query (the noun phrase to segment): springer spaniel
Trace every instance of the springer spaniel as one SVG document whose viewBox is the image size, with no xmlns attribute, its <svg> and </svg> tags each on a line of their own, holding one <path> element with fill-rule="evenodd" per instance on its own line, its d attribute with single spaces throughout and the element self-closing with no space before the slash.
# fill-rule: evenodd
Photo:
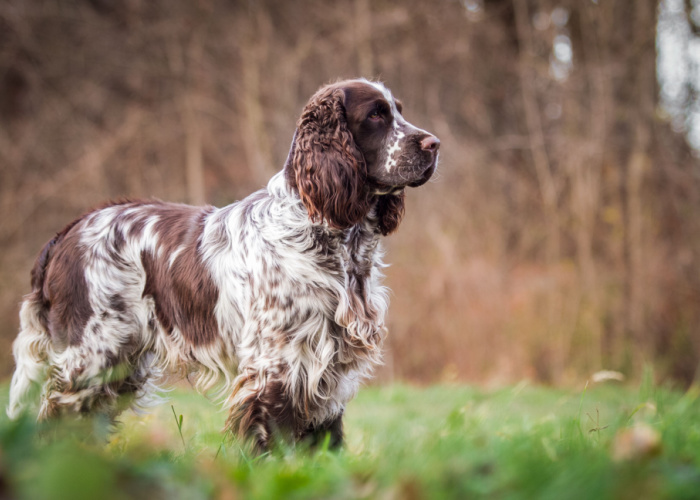
<svg viewBox="0 0 700 500">
<path fill-rule="evenodd" d="M 31 399 L 32 389 L 41 387 L 40 420 L 64 414 L 101 414 L 113 421 L 127 406 L 142 406 L 154 399 L 157 380 L 174 375 L 193 375 L 196 387 L 204 392 L 221 380 L 230 412 L 225 429 L 251 441 L 258 451 L 267 449 L 275 432 L 313 443 L 329 431 L 333 447 L 342 443 L 342 417 L 345 406 L 381 359 L 380 348 L 385 335 L 384 318 L 388 306 L 387 289 L 381 285 L 382 251 L 379 238 L 396 230 L 404 211 L 404 188 L 424 185 L 436 169 L 440 140 L 403 119 L 401 103 L 380 83 L 359 79 L 323 86 L 303 109 L 284 168 L 270 180 L 267 187 L 225 208 L 191 206 L 157 201 L 133 201 L 111 204 L 88 213 L 68 225 L 44 246 L 31 273 L 32 291 L 21 306 L 21 330 L 12 347 L 17 366 L 11 384 L 8 416 L 17 418 Z"/>
</svg>

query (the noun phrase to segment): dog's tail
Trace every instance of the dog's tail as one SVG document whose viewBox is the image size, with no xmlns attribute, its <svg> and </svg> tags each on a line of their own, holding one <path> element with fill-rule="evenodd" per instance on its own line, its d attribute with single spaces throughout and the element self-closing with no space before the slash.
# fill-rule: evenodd
<svg viewBox="0 0 700 500">
<path fill-rule="evenodd" d="M 13 345 L 13 354 L 17 365 L 11 381 L 9 404 L 7 408 L 7 414 L 12 419 L 17 418 L 25 409 L 28 404 L 38 396 L 42 385 L 46 378 L 49 355 L 51 348 L 51 339 L 40 321 L 40 316 L 43 305 L 40 300 L 36 300 L 36 294 L 32 293 L 23 303 L 20 314 L 21 330 Z"/>
</svg>

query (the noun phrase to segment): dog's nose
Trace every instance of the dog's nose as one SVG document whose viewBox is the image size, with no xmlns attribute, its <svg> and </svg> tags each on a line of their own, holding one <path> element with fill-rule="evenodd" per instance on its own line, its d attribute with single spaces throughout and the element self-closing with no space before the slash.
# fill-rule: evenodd
<svg viewBox="0 0 700 500">
<path fill-rule="evenodd" d="M 420 145 L 421 143 L 421 149 L 427 151 L 436 152 L 440 145 L 440 140 L 434 136 L 430 135 L 421 140 Z"/>
</svg>

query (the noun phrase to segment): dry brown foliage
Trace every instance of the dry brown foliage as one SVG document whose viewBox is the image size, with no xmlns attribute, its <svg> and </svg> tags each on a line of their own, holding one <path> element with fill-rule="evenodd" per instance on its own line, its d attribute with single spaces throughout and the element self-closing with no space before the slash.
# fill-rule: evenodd
<svg viewBox="0 0 700 500">
<path fill-rule="evenodd" d="M 566 0 L 417 1 L 234 1 L 94 0 L 81 2 L 6 0 L 0 3 L 0 302 L 1 373 L 11 372 L 9 344 L 16 333 L 18 304 L 28 287 L 29 269 L 42 244 L 72 218 L 107 199 L 130 196 L 222 205 L 239 199 L 263 185 L 284 163 L 301 106 L 322 83 L 358 75 L 383 79 L 404 102 L 407 119 L 436 133 L 441 138 L 441 166 L 434 182 L 408 193 L 406 216 L 398 232 L 388 240 L 388 283 L 394 292 L 389 321 L 391 335 L 384 378 L 396 377 L 427 381 L 443 378 L 501 381 L 530 377 L 543 381 L 566 381 L 605 367 L 634 376 L 645 362 L 655 361 L 661 373 L 687 382 L 695 376 L 700 350 L 700 167 L 681 134 L 674 133 L 659 109 L 655 59 L 657 1 L 622 2 Z M 570 39 L 574 64 L 553 73 L 552 42 L 558 34 Z M 565 24 L 546 21 L 556 7 L 566 8 Z"/>
</svg>

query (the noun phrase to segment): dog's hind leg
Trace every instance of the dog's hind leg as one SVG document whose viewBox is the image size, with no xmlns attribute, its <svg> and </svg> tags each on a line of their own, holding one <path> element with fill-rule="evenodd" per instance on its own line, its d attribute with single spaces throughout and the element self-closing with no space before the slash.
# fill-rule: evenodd
<svg viewBox="0 0 700 500">
<path fill-rule="evenodd" d="M 116 394 L 111 389 L 107 372 L 103 369 L 106 359 L 103 352 L 89 352 L 82 346 L 71 346 L 56 355 L 48 371 L 48 380 L 43 394 L 39 416 L 40 420 L 49 419 L 61 416 L 81 416 L 99 412 L 105 414 L 111 418 L 116 416 L 113 407 L 116 402 Z"/>
<path fill-rule="evenodd" d="M 41 306 L 34 299 L 30 298 L 23 303 L 20 314 L 21 330 L 13 345 L 13 350 L 16 366 L 11 382 L 9 404 L 7 408 L 7 414 L 12 419 L 17 418 L 26 408 L 32 399 L 38 399 L 41 387 L 45 381 L 52 347 L 50 337 L 43 327 L 39 319 L 39 310 Z"/>
<path fill-rule="evenodd" d="M 152 357 L 146 354 L 136 358 L 134 364 L 127 357 L 105 350 L 101 347 L 96 349 L 84 346 L 69 347 L 58 355 L 49 370 L 48 381 L 42 400 L 39 419 L 49 419 L 60 416 L 71 416 L 79 418 L 93 416 L 105 418 L 112 426 L 121 412 L 132 405 L 148 406 L 148 399 L 153 397 L 154 386 L 153 380 L 158 378 L 159 373 L 154 365 Z"/>
</svg>

